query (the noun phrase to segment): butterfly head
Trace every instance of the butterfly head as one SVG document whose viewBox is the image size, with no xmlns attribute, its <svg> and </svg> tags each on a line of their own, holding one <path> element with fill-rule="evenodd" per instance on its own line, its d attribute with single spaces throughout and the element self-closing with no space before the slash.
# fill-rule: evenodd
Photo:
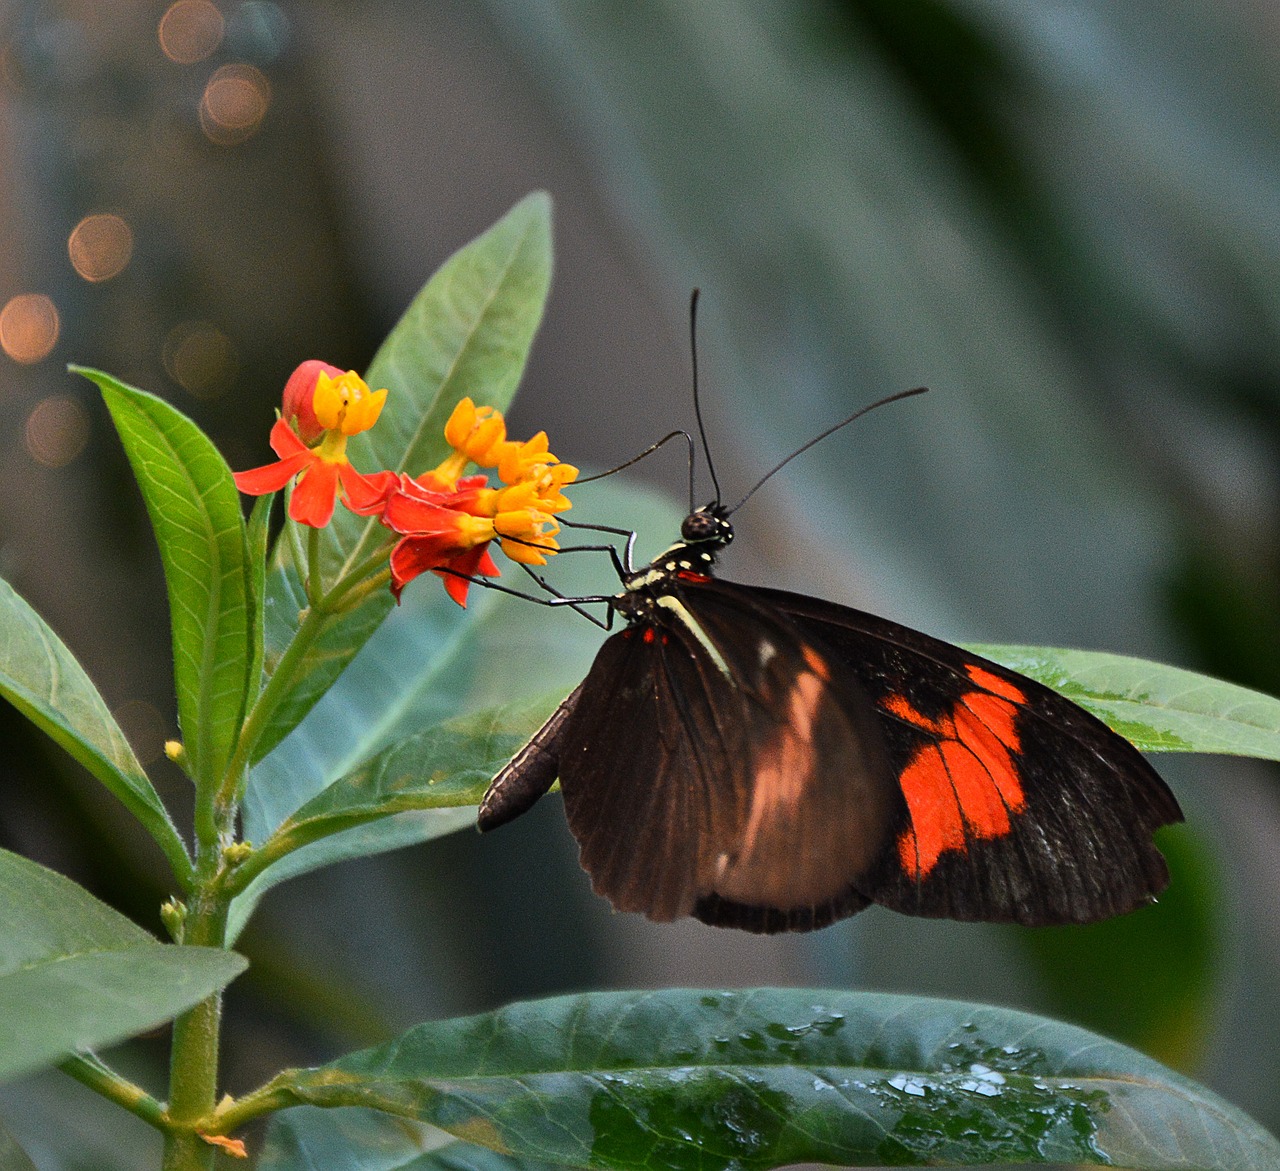
<svg viewBox="0 0 1280 1171">
<path fill-rule="evenodd" d="M 706 505 L 691 512 L 683 521 L 681 527 L 681 539 L 688 544 L 708 543 L 718 547 L 723 547 L 733 541 L 733 529 L 728 517 L 728 510 L 719 502 Z"/>
</svg>

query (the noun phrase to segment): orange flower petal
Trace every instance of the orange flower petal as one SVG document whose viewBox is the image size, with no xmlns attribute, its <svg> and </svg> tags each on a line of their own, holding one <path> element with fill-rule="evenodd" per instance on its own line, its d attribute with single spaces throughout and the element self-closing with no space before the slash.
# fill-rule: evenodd
<svg viewBox="0 0 1280 1171">
<path fill-rule="evenodd" d="M 400 478 L 397 473 L 386 471 L 365 475 L 358 472 L 349 463 L 339 464 L 339 475 L 347 508 L 359 515 L 375 515 L 383 511 L 390 496 L 399 485 Z"/>
<path fill-rule="evenodd" d="M 308 452 L 310 450 L 284 418 L 278 418 L 272 428 L 269 440 L 272 450 L 283 459 Z"/>
<path fill-rule="evenodd" d="M 201 1132 L 197 1132 L 199 1136 L 205 1143 L 220 1149 L 226 1154 L 235 1158 L 246 1159 L 248 1156 L 244 1141 L 239 1139 L 234 1139 L 221 1135 L 208 1135 Z"/>
<path fill-rule="evenodd" d="M 298 472 L 305 468 L 312 459 L 310 451 L 305 451 L 275 463 L 233 474 L 233 478 L 239 491 L 248 495 L 258 496 L 281 490 Z"/>
<path fill-rule="evenodd" d="M 296 522 L 320 529 L 327 525 L 332 516 L 336 499 L 340 465 L 316 458 L 302 474 L 291 497 L 289 515 Z"/>
</svg>

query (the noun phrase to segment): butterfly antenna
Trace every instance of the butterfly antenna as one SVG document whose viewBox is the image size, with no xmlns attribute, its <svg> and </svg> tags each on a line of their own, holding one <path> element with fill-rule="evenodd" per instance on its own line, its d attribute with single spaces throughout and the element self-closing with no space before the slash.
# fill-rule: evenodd
<svg viewBox="0 0 1280 1171">
<path fill-rule="evenodd" d="M 611 476 L 637 463 L 658 450 L 668 442 L 676 438 L 683 438 L 688 446 L 690 463 L 692 461 L 694 448 L 692 438 L 686 431 L 678 430 L 670 433 L 654 443 L 635 456 L 607 471 L 576 479 L 573 483 L 575 487 Z"/>
<path fill-rule="evenodd" d="M 715 494 L 715 504 L 719 506 L 721 499 L 721 491 L 714 467 L 701 410 L 699 393 L 698 374 L 696 321 L 700 290 L 696 288 L 692 291 L 690 303 L 690 336 L 692 364 L 693 399 L 696 419 L 701 442 Z M 690 513 L 695 510 L 694 462 L 691 457 L 689 471 L 689 483 Z"/>
<path fill-rule="evenodd" d="M 927 387 L 918 387 L 890 395 L 860 409 L 807 442 L 776 465 L 765 474 L 727 514 L 732 514 L 742 507 L 753 494 L 790 462 L 823 440 L 872 410 L 900 400 L 927 392 Z"/>
</svg>

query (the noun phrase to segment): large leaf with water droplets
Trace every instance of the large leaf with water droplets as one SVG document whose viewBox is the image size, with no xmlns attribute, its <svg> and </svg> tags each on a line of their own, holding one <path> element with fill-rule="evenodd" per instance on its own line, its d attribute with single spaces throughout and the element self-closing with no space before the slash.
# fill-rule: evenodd
<svg viewBox="0 0 1280 1171">
<path fill-rule="evenodd" d="M 416 475 L 438 463 L 448 451 L 442 430 L 457 401 L 471 395 L 478 402 L 505 409 L 515 392 L 544 309 L 551 273 L 551 204 L 544 192 L 527 196 L 491 229 L 453 255 L 429 280 L 377 352 L 366 374 L 370 386 L 391 391 L 376 427 L 352 439 L 347 452 L 359 471 L 404 470 Z M 297 668 L 295 683 L 257 740 L 252 759 L 260 760 L 304 717 L 392 610 L 390 593 L 381 592 L 351 612 L 333 620 Z M 387 536 L 379 521 L 357 517 L 340 509 L 322 537 L 327 579 L 367 558 Z M 296 630 L 305 598 L 282 562 L 267 583 L 267 663 L 273 665 Z"/>
<path fill-rule="evenodd" d="M 419 1025 L 388 1045 L 355 1053 L 318 1069 L 286 1072 L 270 1085 L 276 1105 L 365 1106 L 424 1122 L 501 1153 L 571 1166 L 686 1171 L 768 1168 L 799 1162 L 863 1165 L 1029 1163 L 1115 1164 L 1154 1171 L 1261 1171 L 1280 1165 L 1280 1144 L 1247 1116 L 1207 1090 L 1137 1052 L 1077 1028 L 1023 1013 L 960 1002 L 838 991 L 766 989 L 724 992 L 677 990 L 591 994 L 516 1004 L 491 1014 Z"/>
<path fill-rule="evenodd" d="M 243 957 L 215 948 L 167 946 L 66 878 L 8 851 L 0 851 L 0 1078 L 12 1078 L 53 1064 L 74 1051 L 109 1044 L 158 1026 L 201 1001 L 234 979 L 246 966 Z"/>
<path fill-rule="evenodd" d="M 1042 682 L 1093 713 L 1144 752 L 1194 752 L 1231 754 L 1280 760 L 1280 699 L 1184 669 L 1137 658 L 1109 653 L 1026 646 L 970 645 L 971 650 Z"/>
</svg>

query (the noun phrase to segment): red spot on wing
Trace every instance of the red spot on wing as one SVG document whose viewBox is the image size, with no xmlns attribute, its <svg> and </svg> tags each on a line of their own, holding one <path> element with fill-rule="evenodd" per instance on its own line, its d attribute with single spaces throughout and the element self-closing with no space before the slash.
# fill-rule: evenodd
<svg viewBox="0 0 1280 1171">
<path fill-rule="evenodd" d="M 709 583 L 712 579 L 710 576 L 687 570 L 682 570 L 677 573 L 677 577 L 681 580 L 701 584 Z"/>
<path fill-rule="evenodd" d="M 1010 832 L 1012 816 L 1025 809 L 1026 800 L 1015 760 L 1021 744 L 1014 724 L 1019 705 L 1027 698 L 1013 683 L 971 664 L 966 673 L 981 690 L 963 692 L 950 711 L 936 718 L 923 715 L 902 695 L 889 696 L 882 706 L 893 715 L 931 734 L 937 740 L 918 748 L 899 777 L 911 823 L 898 839 L 899 860 L 912 879 L 926 878 L 946 850 L 966 850 L 969 840 L 998 838 Z"/>
<path fill-rule="evenodd" d="M 654 642 L 656 636 L 654 627 L 644 627 L 642 638 L 646 644 L 650 644 Z"/>
</svg>

